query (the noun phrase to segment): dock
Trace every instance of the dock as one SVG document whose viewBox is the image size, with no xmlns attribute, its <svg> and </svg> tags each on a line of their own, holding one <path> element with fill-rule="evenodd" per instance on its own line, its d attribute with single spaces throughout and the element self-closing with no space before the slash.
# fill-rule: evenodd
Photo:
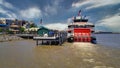
<svg viewBox="0 0 120 68">
<path fill-rule="evenodd" d="M 37 36 L 33 37 L 33 40 L 36 40 L 36 45 L 38 46 L 39 45 L 39 41 L 41 41 L 41 44 L 43 44 L 45 40 L 46 43 L 48 43 L 48 45 L 52 45 L 52 42 L 55 43 L 53 45 L 57 45 L 55 44 L 59 45 L 57 44 L 61 45 L 66 41 L 67 37 L 67 33 L 65 32 L 60 32 L 56 35 L 58 36 L 51 36 L 53 37 L 48 36 L 48 37 L 41 36 Z"/>
</svg>

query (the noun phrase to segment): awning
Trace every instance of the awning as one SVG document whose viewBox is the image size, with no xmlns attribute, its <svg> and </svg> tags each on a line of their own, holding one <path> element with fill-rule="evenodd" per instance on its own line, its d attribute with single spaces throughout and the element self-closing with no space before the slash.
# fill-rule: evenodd
<svg viewBox="0 0 120 68">
<path fill-rule="evenodd" d="M 8 25 L 4 24 L 0 24 L 0 27 L 6 27 Z"/>
</svg>

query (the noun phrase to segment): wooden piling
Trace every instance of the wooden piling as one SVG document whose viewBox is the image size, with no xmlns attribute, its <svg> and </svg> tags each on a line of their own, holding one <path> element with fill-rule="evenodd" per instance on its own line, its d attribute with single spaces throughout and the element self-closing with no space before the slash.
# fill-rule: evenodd
<svg viewBox="0 0 120 68">
<path fill-rule="evenodd" d="M 38 40 L 36 40 L 36 44 L 38 47 Z"/>
</svg>

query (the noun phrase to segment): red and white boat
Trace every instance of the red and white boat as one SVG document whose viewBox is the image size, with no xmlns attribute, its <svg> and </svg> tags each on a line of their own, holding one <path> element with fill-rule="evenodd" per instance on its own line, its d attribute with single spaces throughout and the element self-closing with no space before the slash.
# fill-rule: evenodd
<svg viewBox="0 0 120 68">
<path fill-rule="evenodd" d="M 88 18 L 85 16 L 81 16 L 80 12 L 81 14 L 81 11 L 79 11 L 78 16 L 77 16 L 73 18 L 73 22 L 68 25 L 68 32 L 67 30 L 68 34 L 67 32 L 67 38 L 68 42 L 89 42 L 96 43 L 96 39 L 94 35 L 94 26 L 95 28 L 94 24 L 90 23 L 88 23 Z"/>
</svg>

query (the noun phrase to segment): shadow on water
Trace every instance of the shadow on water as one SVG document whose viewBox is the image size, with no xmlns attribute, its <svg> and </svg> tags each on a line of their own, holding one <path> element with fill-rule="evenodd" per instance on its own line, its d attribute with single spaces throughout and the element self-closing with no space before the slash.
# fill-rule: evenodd
<svg viewBox="0 0 120 68">
<path fill-rule="evenodd" d="M 52 41 L 51 43 L 47 41 L 43 41 L 42 43 L 42 41 L 38 41 L 38 45 L 43 45 L 41 46 L 46 45 L 53 45 L 51 46 L 55 45 L 53 46 L 57 45 L 55 46 L 59 45 L 59 42 L 57 41 Z"/>
</svg>

